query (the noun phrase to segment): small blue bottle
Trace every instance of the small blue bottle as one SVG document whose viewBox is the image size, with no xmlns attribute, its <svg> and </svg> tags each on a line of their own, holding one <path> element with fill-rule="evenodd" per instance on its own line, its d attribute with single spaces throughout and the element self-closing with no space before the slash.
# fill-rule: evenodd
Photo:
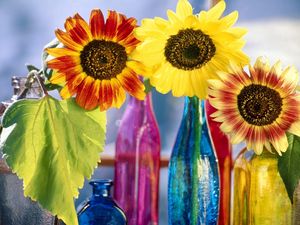
<svg viewBox="0 0 300 225">
<path fill-rule="evenodd" d="M 93 180 L 89 182 L 93 189 L 93 193 L 90 199 L 80 204 L 77 209 L 77 213 L 78 217 L 79 225 L 127 225 L 127 220 L 125 215 L 121 208 L 116 204 L 110 194 L 110 190 L 113 184 L 113 180 Z"/>
</svg>

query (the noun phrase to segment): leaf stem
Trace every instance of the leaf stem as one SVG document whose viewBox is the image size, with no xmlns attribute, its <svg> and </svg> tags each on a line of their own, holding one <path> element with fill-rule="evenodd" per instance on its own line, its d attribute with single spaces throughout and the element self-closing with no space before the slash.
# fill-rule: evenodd
<svg viewBox="0 0 300 225">
<path fill-rule="evenodd" d="M 30 76 L 30 73 L 32 73 L 35 78 L 37 79 L 38 83 L 40 86 L 45 96 L 48 96 L 49 95 L 47 90 L 45 86 L 43 81 L 42 80 L 40 75 L 41 71 L 37 72 L 38 71 L 34 71 L 30 72 L 29 74 Z"/>
</svg>

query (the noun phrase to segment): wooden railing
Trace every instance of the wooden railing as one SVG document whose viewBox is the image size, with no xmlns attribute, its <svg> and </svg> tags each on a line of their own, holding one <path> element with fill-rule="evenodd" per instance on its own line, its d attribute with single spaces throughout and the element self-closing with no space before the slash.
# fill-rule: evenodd
<svg viewBox="0 0 300 225">
<path fill-rule="evenodd" d="M 104 152 L 105 153 L 102 153 L 100 158 L 102 159 L 98 161 L 98 166 L 109 166 L 113 167 L 114 166 L 115 158 L 113 154 L 109 154 Z M 160 166 L 161 168 L 168 167 L 169 160 L 169 156 L 168 155 L 164 155 L 162 154 L 160 158 Z"/>
</svg>

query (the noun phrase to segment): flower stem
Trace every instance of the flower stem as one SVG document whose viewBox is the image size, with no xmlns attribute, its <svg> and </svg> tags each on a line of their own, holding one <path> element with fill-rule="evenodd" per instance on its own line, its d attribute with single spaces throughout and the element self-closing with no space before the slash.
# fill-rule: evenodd
<svg viewBox="0 0 300 225">
<path fill-rule="evenodd" d="M 192 225 L 196 225 L 198 220 L 198 212 L 199 208 L 198 193 L 199 186 L 198 179 L 199 175 L 198 172 L 198 165 L 200 161 L 200 143 L 201 135 L 202 123 L 200 123 L 201 113 L 201 104 L 199 104 L 199 100 L 194 97 L 195 98 L 190 98 L 190 102 L 191 100 L 193 105 L 194 103 L 194 108 L 196 111 L 196 116 L 197 120 L 195 122 L 195 129 L 194 133 L 195 137 L 194 138 L 195 142 L 192 151 L 193 156 L 192 157 L 193 161 L 192 168 L 192 202 L 191 223 Z"/>
</svg>

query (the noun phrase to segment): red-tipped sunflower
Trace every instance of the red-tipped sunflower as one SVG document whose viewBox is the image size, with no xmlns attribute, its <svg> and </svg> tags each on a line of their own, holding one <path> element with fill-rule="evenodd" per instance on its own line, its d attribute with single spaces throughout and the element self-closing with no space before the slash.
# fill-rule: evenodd
<svg viewBox="0 0 300 225">
<path fill-rule="evenodd" d="M 230 135 L 232 143 L 238 143 L 245 140 L 247 144 L 247 149 L 253 149 L 258 155 L 262 152 L 264 147 L 272 152 L 272 146 L 280 155 L 287 150 L 288 144 L 286 133 L 287 132 L 300 136 L 300 97 L 296 90 L 298 79 L 298 73 L 294 67 L 289 67 L 282 71 L 280 61 L 270 68 L 268 62 L 263 62 L 261 58 L 258 58 L 254 67 L 250 67 L 250 77 L 245 71 L 235 68 L 232 73 L 226 74 L 220 74 L 221 80 L 210 80 L 210 84 L 209 93 L 210 97 L 209 101 L 218 111 L 212 115 L 216 121 L 221 122 L 221 127 L 222 131 Z"/>
<path fill-rule="evenodd" d="M 114 11 L 108 11 L 108 16 L 105 22 L 101 9 L 96 9 L 91 12 L 89 24 L 78 14 L 73 17 L 66 18 L 65 27 L 65 32 L 59 29 L 55 31 L 57 39 L 65 46 L 62 48 L 50 48 L 45 50 L 52 56 L 56 57 L 48 62 L 48 67 L 55 71 L 54 75 L 51 77 L 50 82 L 54 84 L 66 83 L 60 93 L 63 98 L 69 98 L 76 94 L 76 102 L 82 107 L 88 110 L 95 108 L 99 105 L 101 110 L 105 110 L 111 107 L 119 107 L 123 104 L 126 97 L 125 90 L 131 95 L 141 100 L 145 98 L 144 85 L 139 79 L 137 74 L 145 72 L 142 64 L 131 59 L 131 54 L 139 42 L 133 35 L 133 31 L 136 26 L 136 19 L 127 17 Z"/>
</svg>

